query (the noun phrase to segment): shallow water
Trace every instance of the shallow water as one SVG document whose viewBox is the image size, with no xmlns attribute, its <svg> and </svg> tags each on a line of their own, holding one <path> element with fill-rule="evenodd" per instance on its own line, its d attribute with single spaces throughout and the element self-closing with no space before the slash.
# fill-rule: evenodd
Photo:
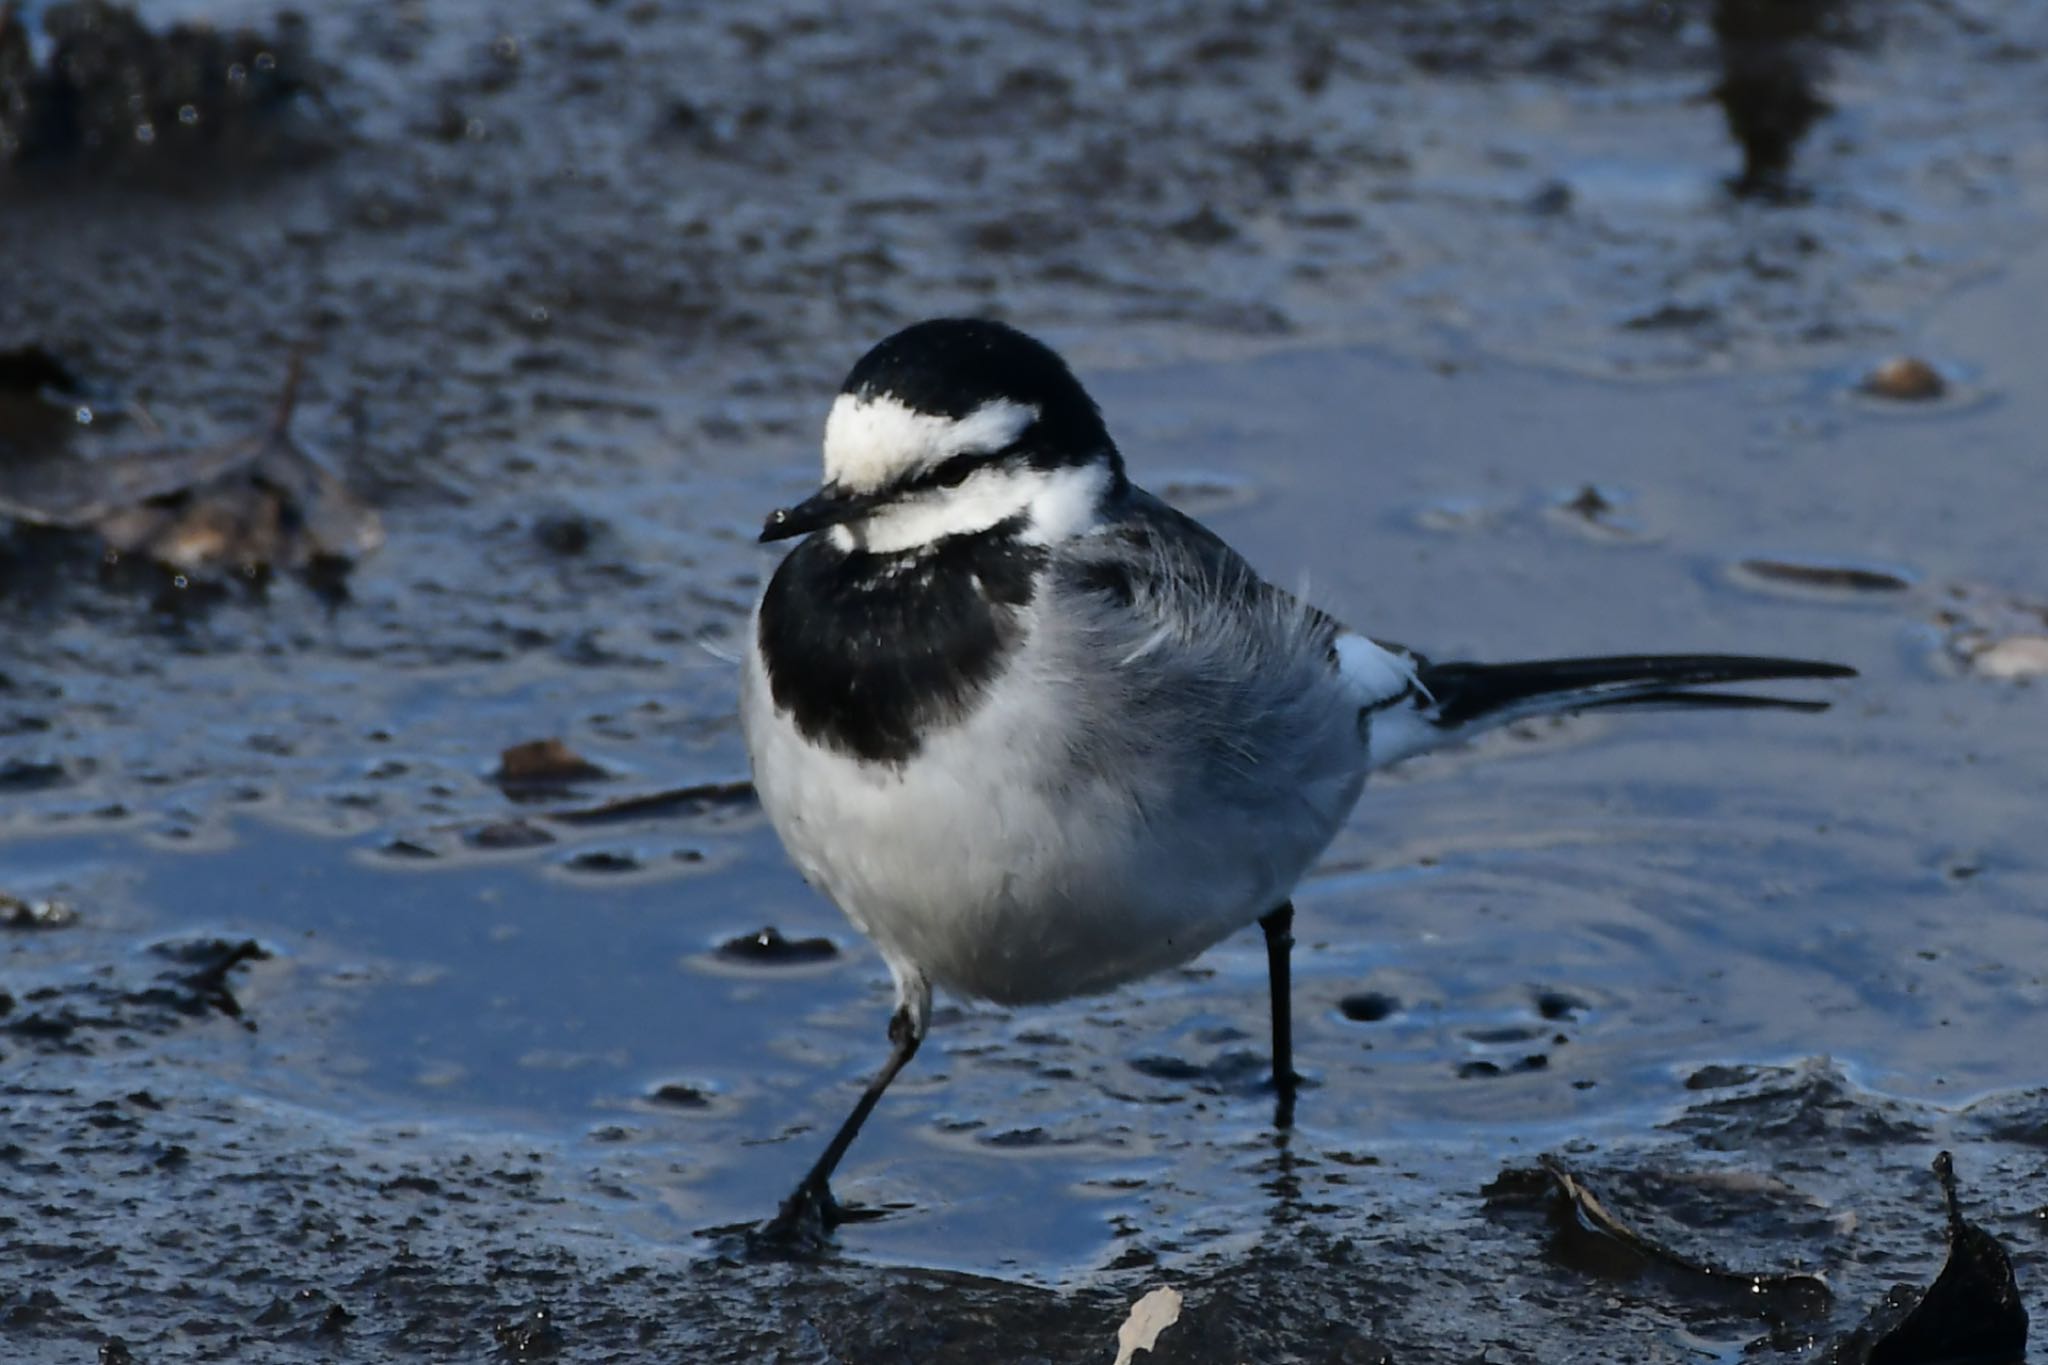
<svg viewBox="0 0 2048 1365">
<path fill-rule="evenodd" d="M 138 274 L 113 272 L 156 316 L 104 336 L 93 361 L 150 400 L 167 427 L 207 431 L 272 382 L 247 358 L 299 320 L 222 283 L 274 247 L 279 291 L 318 302 L 327 358 L 305 424 L 380 492 L 389 541 L 351 580 L 352 601 L 324 608 L 289 582 L 205 610 L 157 611 L 87 568 L 16 554 L 0 601 L 0 891 L 78 910 L 70 928 L 5 931 L 6 1322 L 24 1348 L 59 1358 L 120 1335 L 143 1358 L 1094 1359 L 1112 1344 L 1123 1305 L 1156 1283 L 1190 1296 L 1161 1359 L 1800 1358 L 1852 1325 L 1894 1280 L 1925 1283 L 1939 1263 L 1938 1145 L 1949 1147 L 2038 1318 L 2048 1079 L 2030 1039 L 2048 999 L 2047 745 L 2039 684 L 1969 670 L 1951 645 L 2048 599 L 2032 379 L 2048 255 L 2017 247 L 2047 145 L 1985 92 L 1914 93 L 1925 62 L 1982 58 L 1980 35 L 1908 33 L 1840 57 L 1842 116 L 1810 165 L 1817 201 L 1728 209 L 1679 89 L 1697 52 L 1685 36 L 1567 72 L 1381 69 L 1435 37 L 1420 18 L 1343 81 L 1389 82 L 1429 114 L 1398 169 L 1290 94 L 1272 117 L 1302 122 L 1391 262 L 1298 293 L 1208 259 L 1177 291 L 1146 279 L 1146 225 L 1210 198 L 1237 214 L 1259 197 L 1226 184 L 1186 190 L 1074 243 L 1029 241 L 998 288 L 943 285 L 963 254 L 945 179 L 892 190 L 906 265 L 870 279 L 855 247 L 775 234 L 790 204 L 763 209 L 745 280 L 673 333 L 662 318 L 674 264 L 529 276 L 459 248 L 465 232 L 531 263 L 667 209 L 692 164 L 606 136 L 678 97 L 634 77 L 612 26 L 672 53 L 704 37 L 699 17 L 629 21 L 600 10 L 523 34 L 522 77 L 498 81 L 480 29 L 351 9 L 315 26 L 353 82 L 361 142 L 284 189 L 168 207 L 189 237 Z M 725 1230 L 769 1212 L 882 1056 L 887 977 L 741 798 L 687 801 L 621 820 L 564 818 L 623 795 L 730 782 L 746 771 L 731 707 L 735 633 L 773 554 L 751 543 L 759 516 L 810 479 L 819 393 L 884 319 L 942 306 L 996 306 L 1070 343 L 1140 479 L 1204 515 L 1263 569 L 1373 633 L 1444 657 L 1708 649 L 1839 659 L 1865 675 L 1824 715 L 1600 716 L 1491 736 L 1372 788 L 1298 901 L 1297 1060 L 1312 1077 L 1294 1133 L 1276 1140 L 1262 1090 L 1264 963 L 1255 933 L 1104 999 L 1015 1012 L 943 1002 L 932 1042 L 889 1095 L 838 1182 L 891 1214 L 839 1234 L 821 1264 L 748 1261 Z M 1835 1299 L 1820 1315 L 1787 1320 L 1655 1280 L 1610 1281 L 1558 1259 L 1535 1212 L 1481 1190 L 1554 1150 L 1645 1198 L 1639 1186 L 1731 1177 L 1681 1204 L 1715 1260 L 1757 1269 L 1817 1266 Z M 525 134 L 449 145 L 406 124 L 400 75 L 424 67 L 442 98 L 515 113 L 572 85 L 578 61 L 617 84 L 582 100 L 581 154 Z M 0 312 L 11 340 L 82 336 L 111 242 L 155 240 L 120 200 Z M 489 778 L 499 749 L 556 734 L 612 775 L 530 802 Z M 1007 146 L 1018 126 L 1049 141 L 1006 188 L 1053 175 L 1095 88 L 1035 122 L 1005 104 L 963 143 Z M 151 945 L 254 938 L 272 954 L 228 977 L 239 1021 Z M 1877 355 L 1921 350 L 1957 381 L 1928 405 L 1883 404 L 1853 386 Z M 848 80 L 846 54 L 885 38 L 793 24 L 764 50 L 799 71 Z M 705 175 L 769 175 L 817 123 L 756 123 Z M 839 950 L 822 961 L 766 966 L 719 952 L 770 925 Z M 833 304 L 754 282 L 844 249 Z M 1218 248 L 1266 269 L 1317 260 L 1294 229 Z M 813 214 L 873 231 L 872 186 L 822 185 Z M 1519 200 L 1542 162 L 1577 196 L 1569 230 Z M 577 154 L 597 169 L 560 217 L 524 213 Z M 1825 244 L 1785 279 L 1751 264 L 1795 230 Z M 1711 295 L 1719 319 L 1624 326 L 1666 302 Z M 1983 79 L 2018 100 L 2039 58 L 2009 55 Z M 1195 82 L 1186 107 L 1236 108 L 1224 74 Z M 1155 131 L 1173 157 L 1201 162 L 1209 133 Z M 249 330 L 210 328 L 170 348 L 211 300 Z M 1279 327 L 1242 325 L 1245 292 L 1282 302 Z M 1880 568 L 1901 581 L 1871 589 L 1826 570 Z M 1625 135 L 1644 120 L 1674 133 L 1653 150 Z"/>
</svg>

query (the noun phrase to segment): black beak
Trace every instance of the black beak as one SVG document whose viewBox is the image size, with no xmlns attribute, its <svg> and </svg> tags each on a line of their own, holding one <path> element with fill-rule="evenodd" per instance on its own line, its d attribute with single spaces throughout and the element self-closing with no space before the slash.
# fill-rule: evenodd
<svg viewBox="0 0 2048 1365">
<path fill-rule="evenodd" d="M 832 484 L 827 484 L 811 497 L 794 506 L 776 510 L 770 514 L 759 536 L 760 543 L 780 541 L 842 524 L 863 516 L 881 501 L 876 494 L 847 492 Z"/>
</svg>

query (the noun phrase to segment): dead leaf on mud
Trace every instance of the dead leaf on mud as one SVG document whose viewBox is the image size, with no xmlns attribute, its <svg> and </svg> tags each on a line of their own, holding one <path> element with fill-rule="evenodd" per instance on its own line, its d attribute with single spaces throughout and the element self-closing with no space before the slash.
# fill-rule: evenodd
<svg viewBox="0 0 2048 1365">
<path fill-rule="evenodd" d="M 607 779 L 609 775 L 604 769 L 581 756 L 560 739 L 551 737 L 512 745 L 501 752 L 499 766 L 491 775 L 494 782 L 511 794 L 552 793 L 575 783 Z"/>
<path fill-rule="evenodd" d="M 1977 672 L 1993 679 L 2009 680 L 2048 674 L 2048 635 L 2011 636 L 1989 645 L 1972 657 L 1971 662 Z"/>
<path fill-rule="evenodd" d="M 2048 675 L 2048 601 L 2033 600 L 1975 585 L 1959 584 L 1948 589 L 1948 600 L 1934 615 L 1935 624 L 1944 631 L 1944 648 L 1952 661 L 1982 677 L 2010 681 Z"/>
<path fill-rule="evenodd" d="M 196 1014 L 213 1010 L 240 1022 L 252 1031 L 256 1028 L 228 983 L 232 971 L 247 963 L 269 961 L 274 954 L 253 939 L 237 941 L 208 939 L 158 944 L 155 952 L 179 965 L 159 978 L 168 984 L 154 991 L 155 996 L 187 1013 Z"/>
<path fill-rule="evenodd" d="M 151 445 L 97 451 L 90 436 L 76 435 L 45 448 L 16 452 L 0 463 L 0 516 L 23 524 L 98 535 L 111 555 L 143 557 L 176 572 L 199 576 L 330 569 L 355 563 L 381 546 L 383 535 L 377 514 L 289 431 L 303 366 L 295 356 L 273 418 L 263 429 L 247 437 L 185 449 Z"/>
<path fill-rule="evenodd" d="M 1861 1326 L 1821 1358 L 1828 1365 L 2018 1365 L 2025 1359 L 2029 1322 L 2006 1250 L 1990 1233 L 1962 1216 L 1952 1156 L 1945 1150 L 1936 1157 L 1932 1167 L 1941 1185 L 1948 1222 L 1948 1255 L 1941 1271 L 1924 1293 L 1906 1285 L 1894 1286 Z"/>
<path fill-rule="evenodd" d="M 1183 1299 L 1179 1292 L 1166 1286 L 1149 1291 L 1134 1303 L 1126 1320 L 1118 1331 L 1118 1350 L 1114 1365 L 1131 1365 L 1137 1353 L 1152 1351 L 1159 1334 L 1179 1320 Z"/>
<path fill-rule="evenodd" d="M 1853 593 L 1888 593 L 1909 591 L 1913 585 L 1911 578 L 1901 573 L 1881 568 L 1815 560 L 1809 561 L 1769 558 L 1749 558 L 1738 564 L 1739 571 L 1750 578 L 1770 584 L 1823 591 Z"/>
<path fill-rule="evenodd" d="M 1820 1275 L 1797 1271 L 1749 1271 L 1732 1268 L 1679 1250 L 1643 1232 L 1609 1208 L 1582 1177 L 1552 1155 L 1540 1158 L 1541 1174 L 1547 1178 L 1558 1197 L 1554 1221 L 1566 1260 L 1607 1264 L 1631 1274 L 1649 1266 L 1675 1272 L 1688 1281 L 1744 1296 L 1787 1316 L 1809 1317 L 1825 1314 L 1832 1300 L 1832 1290 Z"/>
<path fill-rule="evenodd" d="M 571 825 L 600 825 L 638 819 L 671 816 L 692 817 L 715 808 L 750 804 L 756 799 L 753 785 L 746 781 L 698 783 L 660 791 L 617 798 L 594 806 L 550 811 L 549 818 Z"/>
</svg>

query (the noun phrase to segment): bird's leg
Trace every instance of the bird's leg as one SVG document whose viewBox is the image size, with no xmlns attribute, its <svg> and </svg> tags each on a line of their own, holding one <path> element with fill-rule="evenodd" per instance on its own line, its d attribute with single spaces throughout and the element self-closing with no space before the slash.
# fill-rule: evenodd
<svg viewBox="0 0 2048 1365">
<path fill-rule="evenodd" d="M 871 1081 L 818 1160 L 782 1204 L 776 1217 L 761 1229 L 762 1236 L 775 1241 L 793 1241 L 812 1229 L 826 1230 L 856 1215 L 839 1205 L 830 1192 L 829 1179 L 888 1085 L 918 1051 L 925 1030 L 920 1013 L 908 1004 L 898 1007 L 887 1026 L 891 1052 L 887 1062 Z"/>
<path fill-rule="evenodd" d="M 1291 902 L 1285 902 L 1259 920 L 1267 948 L 1274 1085 L 1276 1090 L 1275 1125 L 1284 1130 L 1292 1125 L 1298 1077 L 1292 1067 L 1291 994 L 1290 952 L 1294 942 L 1291 930 L 1294 912 Z"/>
</svg>

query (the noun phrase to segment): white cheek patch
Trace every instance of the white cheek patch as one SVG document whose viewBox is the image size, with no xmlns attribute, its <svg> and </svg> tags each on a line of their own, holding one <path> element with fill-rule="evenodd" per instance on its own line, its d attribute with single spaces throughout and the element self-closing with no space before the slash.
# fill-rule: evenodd
<svg viewBox="0 0 2048 1365">
<path fill-rule="evenodd" d="M 1038 485 L 1029 503 L 1030 521 L 1021 538 L 1030 542 L 1050 544 L 1078 535 L 1096 526 L 1113 477 L 1107 460 L 1047 471 L 1038 475 Z"/>
<path fill-rule="evenodd" d="M 1038 418 L 1038 407 L 1002 399 L 992 400 L 959 419 L 919 412 L 888 395 L 860 396 L 844 393 L 836 399 L 825 423 L 823 452 L 826 480 L 852 492 L 874 491 L 907 475 L 930 469 L 956 455 L 994 452 L 1010 445 Z"/>
<path fill-rule="evenodd" d="M 943 538 L 984 530 L 1023 512 L 1032 501 L 1037 479 L 1009 471 L 991 469 L 977 472 L 956 488 L 930 492 L 884 506 L 851 526 L 860 547 L 874 553 L 888 554 L 930 546 Z"/>
</svg>

